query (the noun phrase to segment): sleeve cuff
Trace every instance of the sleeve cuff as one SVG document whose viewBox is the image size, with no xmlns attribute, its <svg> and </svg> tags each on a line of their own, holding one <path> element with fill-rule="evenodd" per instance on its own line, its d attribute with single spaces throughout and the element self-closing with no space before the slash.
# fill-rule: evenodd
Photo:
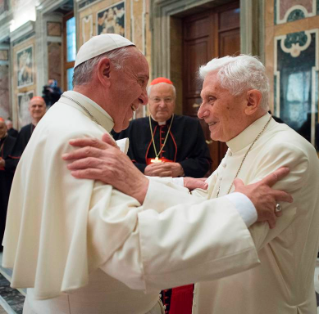
<svg viewBox="0 0 319 314">
<path fill-rule="evenodd" d="M 227 197 L 229 201 L 231 201 L 234 205 L 239 214 L 245 223 L 247 227 L 249 227 L 257 221 L 258 216 L 255 207 L 249 198 L 245 195 L 241 193 L 236 192 L 225 196 L 226 197 Z"/>
<path fill-rule="evenodd" d="M 183 186 L 184 188 L 184 178 L 182 177 L 175 177 L 177 178 L 172 178 L 172 182 L 177 185 L 179 186 Z"/>
</svg>

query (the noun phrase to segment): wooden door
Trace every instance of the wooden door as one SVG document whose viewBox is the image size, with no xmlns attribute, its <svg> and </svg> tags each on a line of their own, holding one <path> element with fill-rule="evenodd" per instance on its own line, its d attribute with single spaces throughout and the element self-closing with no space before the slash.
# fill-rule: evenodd
<svg viewBox="0 0 319 314">
<path fill-rule="evenodd" d="M 183 114 L 186 115 L 196 117 L 201 102 L 200 93 L 202 87 L 202 83 L 198 75 L 199 66 L 205 64 L 210 60 L 216 57 L 221 57 L 227 55 L 238 55 L 240 52 L 240 20 L 239 1 L 210 10 L 183 18 Z M 226 143 L 216 142 L 211 140 L 209 130 L 204 121 L 201 121 L 207 143 L 209 147 L 212 160 L 213 160 L 211 171 L 215 171 L 227 149 Z"/>
</svg>

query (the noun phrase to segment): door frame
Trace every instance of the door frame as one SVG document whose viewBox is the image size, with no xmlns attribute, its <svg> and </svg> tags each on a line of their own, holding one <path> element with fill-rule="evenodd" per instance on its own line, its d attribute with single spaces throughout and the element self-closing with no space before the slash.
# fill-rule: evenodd
<svg viewBox="0 0 319 314">
<path fill-rule="evenodd" d="M 188 15 L 199 12 L 201 10 L 210 9 L 233 1 L 231 0 L 178 0 L 156 0 L 150 1 L 151 7 L 151 11 L 150 22 L 152 30 L 152 77 L 165 76 L 171 79 L 171 47 L 170 30 L 173 25 L 171 25 L 171 17 L 182 15 Z M 254 55 L 259 55 L 261 61 L 264 61 L 264 10 L 265 0 L 240 0 L 240 26 L 241 48 L 241 53 L 248 53 Z"/>
</svg>

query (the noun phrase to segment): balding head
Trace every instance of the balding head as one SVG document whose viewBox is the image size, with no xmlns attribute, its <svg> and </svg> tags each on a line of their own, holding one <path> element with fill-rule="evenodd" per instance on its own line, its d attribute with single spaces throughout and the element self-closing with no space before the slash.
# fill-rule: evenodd
<svg viewBox="0 0 319 314">
<path fill-rule="evenodd" d="M 46 111 L 46 106 L 45 102 L 43 98 L 39 96 L 36 96 L 32 98 L 29 103 L 29 111 L 32 119 L 32 123 L 35 125 L 39 122 L 44 115 Z"/>
</svg>

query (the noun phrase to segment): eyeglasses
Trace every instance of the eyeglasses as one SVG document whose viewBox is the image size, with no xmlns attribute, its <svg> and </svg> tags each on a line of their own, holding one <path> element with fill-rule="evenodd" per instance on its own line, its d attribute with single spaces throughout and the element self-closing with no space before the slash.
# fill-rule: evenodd
<svg viewBox="0 0 319 314">
<path fill-rule="evenodd" d="M 163 99 L 164 103 L 169 104 L 173 102 L 175 100 L 172 98 L 164 98 L 154 97 L 156 98 L 151 98 L 152 101 L 157 104 L 161 102 Z"/>
</svg>

